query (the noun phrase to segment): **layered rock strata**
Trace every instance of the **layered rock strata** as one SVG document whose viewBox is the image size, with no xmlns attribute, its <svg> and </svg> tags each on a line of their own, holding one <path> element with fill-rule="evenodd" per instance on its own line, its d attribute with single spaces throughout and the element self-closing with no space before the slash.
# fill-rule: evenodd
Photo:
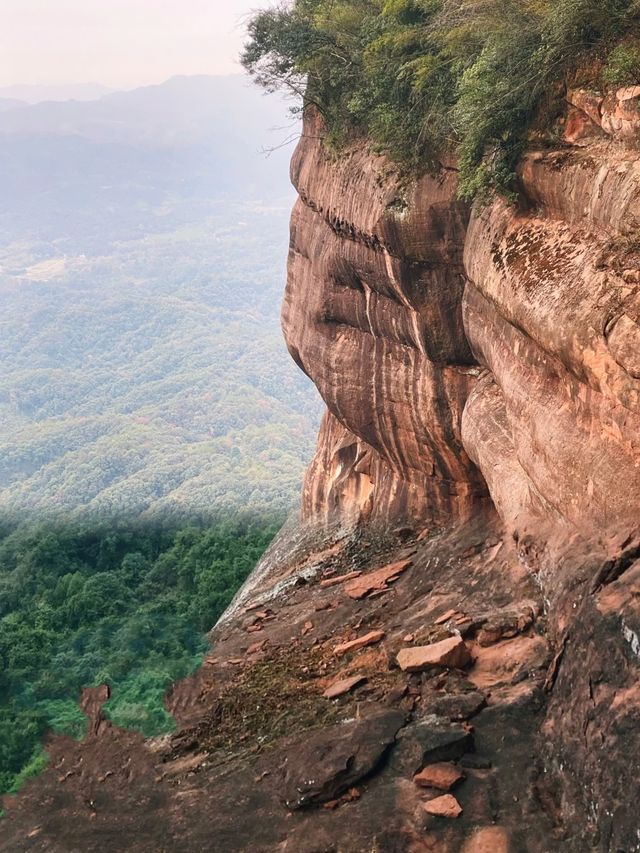
<svg viewBox="0 0 640 853">
<path fill-rule="evenodd" d="M 321 430 L 318 454 L 307 478 L 303 500 L 303 518 L 399 519 L 405 516 L 436 522 L 467 515 L 486 492 L 483 479 L 463 448 L 460 429 L 462 411 L 478 374 L 461 319 L 465 281 L 462 256 L 468 213 L 465 205 L 456 200 L 456 172 L 445 167 L 438 178 L 426 176 L 414 185 L 402 186 L 386 161 L 358 146 L 341 158 L 333 158 L 322 145 L 322 126 L 317 116 L 310 114 L 292 164 L 292 178 L 300 196 L 292 216 L 288 280 L 283 309 L 283 326 L 290 353 L 317 386 L 329 409 Z"/>
<path fill-rule="evenodd" d="M 434 522 L 465 517 L 483 502 L 485 483 L 502 518 L 515 532 L 545 525 L 608 535 L 634 529 L 640 504 L 640 305 L 639 168 L 634 150 L 583 132 L 581 147 L 529 154 L 521 168 L 521 207 L 500 200 L 469 215 L 456 197 L 456 170 L 443 167 L 441 174 L 404 186 L 385 160 L 357 147 L 336 161 L 322 146 L 320 121 L 311 115 L 293 160 L 292 175 L 300 197 L 292 217 L 289 275 L 282 321 L 291 353 L 316 384 L 329 408 L 321 429 L 317 456 L 308 472 L 303 497 L 303 518 L 372 518 Z"/>
</svg>

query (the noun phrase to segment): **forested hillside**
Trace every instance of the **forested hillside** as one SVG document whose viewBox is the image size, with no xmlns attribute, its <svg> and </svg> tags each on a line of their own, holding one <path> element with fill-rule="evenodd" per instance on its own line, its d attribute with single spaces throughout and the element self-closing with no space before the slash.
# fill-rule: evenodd
<svg viewBox="0 0 640 853">
<path fill-rule="evenodd" d="M 275 533 L 277 525 L 228 523 L 207 527 L 174 527 L 131 523 L 122 525 L 44 526 L 7 532 L 0 540 L 0 794 L 13 789 L 47 761 L 39 741 L 47 731 L 82 736 L 86 721 L 76 701 L 82 687 L 107 683 L 114 694 L 106 709 L 115 723 L 153 736 L 171 730 L 175 724 L 162 705 L 165 691 L 175 681 L 189 674 L 199 663 L 206 646 L 204 633 L 214 624 Z"/>
<path fill-rule="evenodd" d="M 162 86 L 113 95 L 94 102 L 48 103 L 8 111 L 0 125 L 0 296 L 3 308 L 0 320 L 0 513 L 15 520 L 71 513 L 104 517 L 159 516 L 212 518 L 241 508 L 253 514 L 281 514 L 294 504 L 304 465 L 311 453 L 318 409 L 314 390 L 290 362 L 281 339 L 278 317 L 286 251 L 289 192 L 284 151 L 267 158 L 260 148 L 281 143 L 291 130 L 267 131 L 286 119 L 286 111 L 247 89 L 246 80 L 233 78 L 178 78 Z"/>
<path fill-rule="evenodd" d="M 111 246 L 109 255 L 64 257 L 38 261 L 30 248 L 19 259 L 15 245 L 5 252 L 5 266 L 17 272 L 1 280 L 0 355 L 3 366 L 0 385 L 0 512 L 13 518 L 88 511 L 101 517 L 152 514 L 210 517 L 242 506 L 249 511 L 282 513 L 295 500 L 304 463 L 311 452 L 316 403 L 303 376 L 291 366 L 278 327 L 278 298 L 282 277 L 282 244 L 286 229 L 286 208 L 221 202 L 198 222 Z"/>
</svg>

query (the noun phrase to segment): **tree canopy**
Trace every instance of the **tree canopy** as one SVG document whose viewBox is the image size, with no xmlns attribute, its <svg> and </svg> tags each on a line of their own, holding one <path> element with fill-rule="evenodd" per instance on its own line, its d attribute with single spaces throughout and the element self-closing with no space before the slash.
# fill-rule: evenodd
<svg viewBox="0 0 640 853">
<path fill-rule="evenodd" d="M 591 76 L 606 81 L 609 54 L 638 26 L 639 0 L 293 0 L 258 13 L 252 19 L 243 58 L 244 67 L 268 90 L 284 88 L 317 107 L 326 120 L 330 143 L 339 146 L 361 133 L 409 169 L 435 168 L 444 149 L 456 150 L 461 176 L 461 195 L 470 198 L 512 186 L 514 166 L 532 123 L 562 81 L 589 65 Z M 636 42 L 623 46 L 626 55 L 617 57 L 615 67 L 639 80 Z"/>
<path fill-rule="evenodd" d="M 39 771 L 46 760 L 41 744 L 42 735 L 48 730 L 80 737 L 86 724 L 77 702 L 81 688 L 106 683 L 113 689 L 105 709 L 115 723 L 150 736 L 172 730 L 174 724 L 162 701 L 168 686 L 192 672 L 199 664 L 206 647 L 204 633 L 213 626 L 274 535 L 281 519 L 272 522 L 224 521 L 213 526 L 128 523 L 22 526 L 0 536 L 0 794 L 17 789 L 25 778 Z"/>
</svg>

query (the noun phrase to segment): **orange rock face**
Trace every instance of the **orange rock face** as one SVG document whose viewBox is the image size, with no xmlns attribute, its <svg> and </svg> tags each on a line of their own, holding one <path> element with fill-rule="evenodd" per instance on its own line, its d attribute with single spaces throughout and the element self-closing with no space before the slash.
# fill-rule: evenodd
<svg viewBox="0 0 640 853">
<path fill-rule="evenodd" d="M 634 145 L 640 125 L 640 87 L 631 87 L 600 97 L 582 91 L 569 93 L 572 126 L 584 128 L 577 148 L 530 154 L 521 165 L 522 201 L 519 209 L 500 200 L 471 214 L 457 198 L 455 169 L 403 186 L 386 160 L 359 145 L 337 160 L 324 152 L 320 120 L 311 113 L 291 167 L 299 198 L 292 219 L 288 282 L 283 310 L 283 326 L 291 354 L 316 384 L 329 408 L 320 432 L 317 455 L 306 476 L 303 519 L 449 521 L 473 513 L 483 503 L 487 488 L 502 519 L 520 536 L 543 527 L 620 536 L 635 528 L 640 502 L 640 249 L 634 237 L 640 218 L 640 169 Z"/>
<path fill-rule="evenodd" d="M 303 510 L 304 518 L 414 518 L 440 520 L 469 513 L 476 499 L 486 493 L 484 482 L 461 444 L 460 425 L 462 410 L 478 375 L 462 323 L 462 299 L 465 283 L 462 254 L 468 211 L 456 198 L 456 171 L 446 169 L 439 178 L 426 177 L 404 191 L 383 157 L 374 157 L 360 145 L 338 161 L 323 150 L 320 122 L 310 113 L 292 165 L 292 178 L 300 196 L 292 217 L 288 280 L 283 309 L 283 330 L 292 356 L 316 384 L 330 411 L 322 426 L 317 455 L 305 483 Z"/>
</svg>

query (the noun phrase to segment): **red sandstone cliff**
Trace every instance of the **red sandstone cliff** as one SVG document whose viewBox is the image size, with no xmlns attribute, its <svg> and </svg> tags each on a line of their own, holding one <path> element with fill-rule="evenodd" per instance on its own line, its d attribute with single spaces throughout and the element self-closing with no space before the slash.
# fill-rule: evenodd
<svg viewBox="0 0 640 853">
<path fill-rule="evenodd" d="M 461 443 L 461 415 L 479 373 L 463 327 L 462 300 L 465 287 L 463 252 L 468 216 L 466 206 L 456 200 L 456 173 L 452 168 L 404 187 L 385 160 L 358 146 L 336 161 L 322 146 L 320 121 L 310 115 L 292 164 L 292 178 L 300 197 L 292 216 L 288 282 L 283 309 L 284 334 L 293 357 L 315 382 L 330 411 L 323 424 L 317 459 L 309 471 L 303 497 L 303 518 L 363 517 L 384 520 L 406 517 L 437 522 L 466 516 L 487 492 L 482 478 Z"/>
<path fill-rule="evenodd" d="M 360 144 L 339 158 L 324 150 L 320 121 L 310 113 L 291 171 L 300 197 L 293 214 L 283 324 L 291 354 L 317 385 L 328 409 L 304 487 L 301 522 L 285 529 L 212 635 L 213 649 L 202 670 L 168 697 L 181 730 L 167 742 L 151 744 L 101 724 L 82 745 L 54 741 L 51 768 L 10 805 L 3 850 L 290 851 L 294 853 L 419 853 L 533 853 L 638 850 L 637 781 L 640 758 L 640 544 L 638 526 L 640 503 L 640 169 L 637 158 L 639 89 L 602 97 L 570 92 L 564 144 L 530 152 L 521 164 L 519 205 L 499 200 L 471 211 L 457 200 L 454 165 L 412 184 L 400 180 L 389 163 Z"/>
<path fill-rule="evenodd" d="M 503 521 L 513 530 L 542 523 L 602 536 L 634 530 L 640 501 L 640 317 L 639 171 L 636 148 L 582 130 L 580 146 L 531 153 L 522 163 L 520 207 L 499 200 L 469 215 L 456 196 L 456 170 L 444 167 L 440 175 L 404 187 L 385 161 L 357 148 L 336 162 L 323 148 L 317 122 L 311 117 L 293 161 L 292 177 L 301 197 L 293 213 L 288 284 L 283 312 L 283 327 L 292 355 L 318 386 L 330 412 L 323 424 L 317 458 L 307 477 L 302 510 L 306 518 L 357 513 L 381 518 L 406 516 L 426 523 L 465 517 L 483 502 L 486 487 Z"/>
</svg>

